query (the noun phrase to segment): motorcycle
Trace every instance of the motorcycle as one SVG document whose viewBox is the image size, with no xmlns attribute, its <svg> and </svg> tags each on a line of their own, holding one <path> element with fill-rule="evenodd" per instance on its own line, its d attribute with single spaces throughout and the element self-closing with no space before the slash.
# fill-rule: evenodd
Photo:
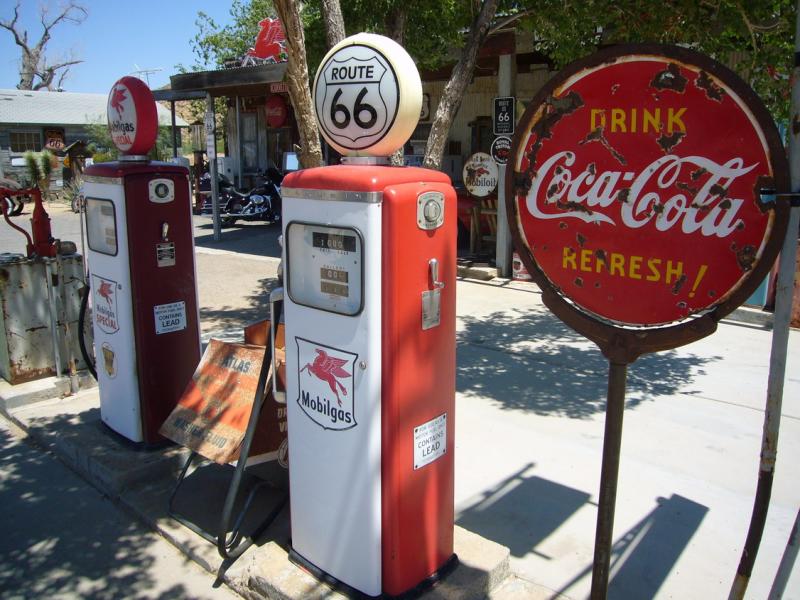
<svg viewBox="0 0 800 600">
<path fill-rule="evenodd" d="M 256 186 L 247 192 L 238 191 L 230 180 L 224 175 L 218 175 L 218 183 L 220 218 L 221 224 L 226 227 L 233 226 L 238 220 L 247 221 L 261 221 L 272 223 L 280 221 L 281 205 L 280 185 L 284 176 L 276 169 L 271 167 L 264 172 L 258 173 Z M 207 216 L 213 214 L 213 200 L 209 194 L 204 202 L 201 213 Z M 210 175 L 204 174 L 201 180 L 201 189 L 210 190 Z"/>
</svg>

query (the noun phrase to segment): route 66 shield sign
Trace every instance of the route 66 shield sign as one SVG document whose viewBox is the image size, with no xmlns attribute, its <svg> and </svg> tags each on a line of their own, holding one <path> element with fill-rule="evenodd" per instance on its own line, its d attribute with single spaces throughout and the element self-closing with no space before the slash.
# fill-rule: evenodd
<svg viewBox="0 0 800 600">
<path fill-rule="evenodd" d="M 385 77 L 390 68 L 384 57 L 366 46 L 350 46 L 327 63 L 321 72 L 322 83 L 317 101 L 321 104 L 317 107 L 321 125 L 327 133 L 351 149 L 362 149 L 370 145 L 384 134 L 389 124 L 388 118 L 395 116 L 398 108 L 398 94 L 396 82 L 392 76 Z"/>
<path fill-rule="evenodd" d="M 388 38 L 372 34 L 359 34 L 341 41 L 326 55 L 316 75 L 313 94 L 316 114 L 323 137 L 341 154 L 350 155 L 387 156 L 402 146 L 410 136 L 419 118 L 422 99 L 421 82 L 415 64 L 403 48 Z"/>
</svg>

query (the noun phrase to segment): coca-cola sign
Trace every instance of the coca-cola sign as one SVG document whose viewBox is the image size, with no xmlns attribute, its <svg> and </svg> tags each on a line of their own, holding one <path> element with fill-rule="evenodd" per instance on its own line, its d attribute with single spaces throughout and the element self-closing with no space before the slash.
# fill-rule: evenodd
<svg viewBox="0 0 800 600">
<path fill-rule="evenodd" d="M 694 52 L 662 46 L 639 46 L 607 51 L 566 68 L 534 99 L 521 120 L 512 153 L 507 185 L 515 192 L 508 200 L 512 232 L 524 263 L 541 284 L 575 310 L 612 326 L 654 327 L 684 321 L 722 306 L 729 313 L 758 284 L 776 255 L 785 226 L 785 207 L 774 199 L 763 199 L 760 190 L 785 185 L 784 155 L 774 125 L 758 99 L 731 71 Z"/>
</svg>

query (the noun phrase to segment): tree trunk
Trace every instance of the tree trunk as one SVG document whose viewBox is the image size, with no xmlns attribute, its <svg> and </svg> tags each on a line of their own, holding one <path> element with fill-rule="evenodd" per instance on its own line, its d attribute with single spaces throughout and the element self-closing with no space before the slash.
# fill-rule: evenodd
<svg viewBox="0 0 800 600">
<path fill-rule="evenodd" d="M 334 46 L 346 37 L 344 21 L 339 0 L 322 0 L 321 7 L 325 27 L 328 50 Z"/>
<path fill-rule="evenodd" d="M 492 20 L 496 11 L 498 0 L 484 0 L 479 13 L 473 22 L 468 40 L 444 90 L 436 112 L 427 143 L 423 164 L 427 168 L 436 169 L 440 168 L 450 127 L 454 118 L 457 113 L 475 67 L 478 51 L 487 37 Z"/>
<path fill-rule="evenodd" d="M 300 15 L 300 3 L 293 0 L 274 0 L 274 6 L 282 23 L 286 35 L 288 59 L 286 75 L 289 91 L 301 139 L 301 145 L 299 153 L 299 162 L 305 168 L 317 167 L 323 164 L 322 153 L 309 82 L 303 25 Z"/>
<path fill-rule="evenodd" d="M 405 5 L 400 5 L 393 8 L 387 15 L 385 22 L 385 31 L 387 36 L 403 47 L 405 43 L 405 38 L 407 18 L 407 9 Z M 404 149 L 402 146 L 389 157 L 389 161 L 392 166 L 404 166 Z"/>
</svg>

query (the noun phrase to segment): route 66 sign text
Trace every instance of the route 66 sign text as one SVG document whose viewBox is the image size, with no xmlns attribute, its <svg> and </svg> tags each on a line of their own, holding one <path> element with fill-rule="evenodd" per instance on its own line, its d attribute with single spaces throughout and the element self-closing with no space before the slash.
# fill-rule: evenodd
<svg viewBox="0 0 800 600">
<path fill-rule="evenodd" d="M 395 42 L 382 36 L 363 33 L 345 39 L 331 49 L 324 59 L 315 79 L 313 95 L 316 113 L 323 136 L 340 154 L 362 156 L 388 156 L 403 145 L 413 131 L 419 118 L 422 100 L 421 82 L 413 61 L 404 49 Z"/>
</svg>

